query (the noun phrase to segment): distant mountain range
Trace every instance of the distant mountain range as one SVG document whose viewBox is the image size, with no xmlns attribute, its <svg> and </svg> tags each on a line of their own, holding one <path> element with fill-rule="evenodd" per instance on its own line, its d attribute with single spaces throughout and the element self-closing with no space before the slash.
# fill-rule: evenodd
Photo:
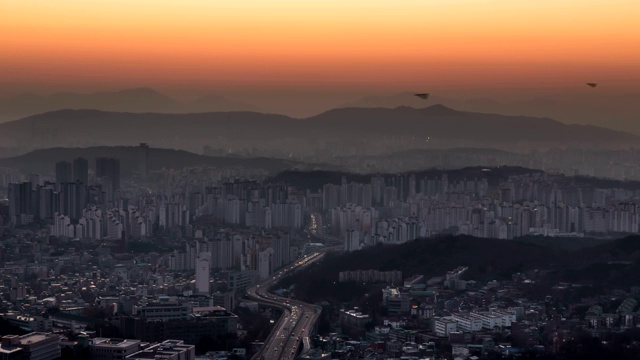
<svg viewBox="0 0 640 360">
<path fill-rule="evenodd" d="M 435 141 L 450 139 L 466 140 L 470 142 L 492 144 L 528 142 L 535 143 L 561 143 L 565 144 L 586 143 L 594 145 L 613 142 L 635 142 L 639 137 L 622 132 L 588 125 L 569 125 L 547 118 L 539 118 L 524 116 L 514 116 L 458 111 L 440 104 L 435 104 L 424 108 L 398 107 L 393 109 L 381 108 L 347 108 L 332 110 L 307 119 L 312 125 L 313 131 L 320 131 L 324 128 L 336 129 L 344 133 L 357 134 L 383 134 L 403 136 L 414 136 L 420 139 Z"/>
<path fill-rule="evenodd" d="M 568 94 L 539 95 L 526 99 L 515 101 L 500 101 L 487 97 L 477 97 L 466 99 L 459 99 L 432 94 L 426 100 L 417 97 L 410 92 L 373 96 L 366 96 L 352 102 L 340 103 L 335 96 L 297 94 L 274 99 L 268 96 L 250 98 L 262 106 L 257 106 L 249 102 L 231 99 L 219 95 L 209 94 L 189 102 L 182 102 L 153 89 L 143 87 L 110 92 L 78 93 L 67 92 L 42 95 L 27 93 L 7 98 L 0 98 L 0 123 L 46 112 L 67 109 L 90 109 L 115 112 L 152 113 L 190 113 L 244 111 L 276 113 L 297 117 L 301 114 L 318 114 L 319 109 L 348 108 L 385 108 L 412 107 L 418 109 L 435 104 L 439 104 L 462 111 L 552 118 L 564 122 L 580 124 L 593 124 L 640 134 L 640 105 L 636 94 L 626 94 L 608 93 L 606 87 L 595 89 L 585 87 L 584 91 L 576 90 Z"/>
<path fill-rule="evenodd" d="M 100 92 L 84 94 L 67 92 L 48 95 L 39 95 L 31 93 L 22 94 L 12 98 L 0 99 L 0 121 L 5 121 L 35 114 L 64 109 L 91 109 L 107 111 L 144 113 L 145 112 L 182 113 L 210 112 L 219 111 L 260 111 L 260 109 L 250 104 L 225 98 L 221 96 L 213 95 L 204 96 L 191 102 L 180 102 L 151 88 L 136 88 L 110 92 Z"/>
<path fill-rule="evenodd" d="M 409 140 L 419 143 L 429 142 L 440 147 L 456 146 L 502 148 L 507 145 L 514 146 L 568 146 L 572 145 L 593 147 L 602 146 L 621 146 L 637 144 L 639 138 L 633 135 L 600 127 L 584 125 L 568 125 L 551 119 L 520 116 L 512 116 L 458 111 L 442 105 L 433 105 L 425 108 L 400 107 L 392 109 L 382 108 L 345 108 L 332 110 L 306 119 L 295 119 L 281 115 L 264 114 L 253 112 L 222 112 L 187 114 L 176 114 L 109 112 L 94 110 L 63 110 L 50 112 L 0 124 L 0 142 L 6 147 L 41 148 L 62 146 L 77 147 L 108 145 L 132 145 L 142 142 L 149 142 L 155 147 L 183 148 L 187 145 L 210 145 L 220 138 L 227 142 L 252 142 L 258 145 L 269 142 L 281 142 L 287 138 L 311 144 L 320 141 L 338 141 L 343 144 L 366 142 L 379 146 L 379 140 L 393 138 Z"/>
<path fill-rule="evenodd" d="M 89 160 L 90 168 L 94 167 L 96 157 L 110 157 L 120 159 L 122 176 L 128 176 L 134 173 L 138 168 L 138 148 L 124 146 L 106 147 L 74 148 L 54 148 L 37 150 L 23 155 L 9 158 L 0 159 L 0 167 L 4 167 L 16 169 L 26 174 L 32 173 L 45 174 L 53 173 L 56 161 L 70 161 L 78 157 L 83 157 Z M 299 169 L 314 169 L 314 164 L 303 164 L 291 161 L 266 158 L 250 158 L 216 157 L 200 155 L 181 150 L 149 148 L 148 169 L 152 171 L 164 168 L 173 169 L 180 169 L 199 166 L 209 166 L 221 169 L 244 167 L 248 169 L 259 170 L 275 174 L 286 170 Z M 322 169 L 329 169 L 333 167 L 323 165 Z"/>
<path fill-rule="evenodd" d="M 600 90 L 586 89 L 584 93 L 559 96 L 539 96 L 527 99 L 515 101 L 499 101 L 489 98 L 456 99 L 432 94 L 425 100 L 418 98 L 412 93 L 404 93 L 376 96 L 366 96 L 354 101 L 343 104 L 339 107 L 392 108 L 406 106 L 420 108 L 433 104 L 440 104 L 460 110 L 473 112 L 494 113 L 505 115 L 543 117 L 552 118 L 566 122 L 581 124 L 589 123 L 611 128 L 622 129 L 640 134 L 640 103 L 637 99 L 637 95 L 629 94 L 612 94 L 604 93 Z"/>
</svg>

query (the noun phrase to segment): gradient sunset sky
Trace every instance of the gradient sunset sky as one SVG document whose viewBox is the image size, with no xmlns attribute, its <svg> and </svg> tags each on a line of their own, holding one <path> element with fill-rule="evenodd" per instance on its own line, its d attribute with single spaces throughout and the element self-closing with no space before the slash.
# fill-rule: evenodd
<svg viewBox="0 0 640 360">
<path fill-rule="evenodd" d="M 266 90 L 324 89 L 328 91 L 365 90 L 374 87 L 386 91 L 432 88 L 451 93 L 489 86 L 496 88 L 566 88 L 593 80 L 623 91 L 632 91 L 640 77 L 640 2 L 636 0 L 298 0 L 283 1 L 259 0 L 0 0 L 0 93 L 113 90 L 127 87 L 150 86 L 172 93 L 208 91 L 224 88 L 236 93 L 248 88 Z"/>
</svg>

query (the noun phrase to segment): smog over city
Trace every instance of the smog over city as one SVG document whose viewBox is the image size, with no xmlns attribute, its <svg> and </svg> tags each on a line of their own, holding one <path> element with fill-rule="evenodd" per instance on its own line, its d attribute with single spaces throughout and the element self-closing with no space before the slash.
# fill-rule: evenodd
<svg viewBox="0 0 640 360">
<path fill-rule="evenodd" d="M 640 347 L 640 4 L 635 0 L 532 1 L 482 0 L 248 0 L 244 1 L 150 0 L 81 1 L 0 0 L 0 359 L 173 359 L 177 360 L 358 359 L 639 359 Z"/>
</svg>

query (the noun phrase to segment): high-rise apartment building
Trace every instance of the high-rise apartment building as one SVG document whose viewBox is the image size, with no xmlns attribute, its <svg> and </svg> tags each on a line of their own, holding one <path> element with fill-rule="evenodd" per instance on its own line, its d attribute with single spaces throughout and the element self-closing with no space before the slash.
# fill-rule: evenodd
<svg viewBox="0 0 640 360">
<path fill-rule="evenodd" d="M 347 252 L 355 251 L 360 249 L 360 234 L 358 231 L 352 230 L 347 230 L 345 234 L 344 250 Z"/>
<path fill-rule="evenodd" d="M 138 150 L 138 171 L 142 179 L 146 179 L 148 174 L 148 167 L 149 149 L 149 145 L 146 143 L 140 143 Z"/>
<path fill-rule="evenodd" d="M 211 253 L 206 252 L 202 252 L 198 254 L 196 261 L 196 292 L 199 294 L 210 295 L 210 271 Z"/>
<path fill-rule="evenodd" d="M 113 201 L 115 193 L 120 187 L 120 160 L 113 158 L 96 158 L 96 176 L 102 184 L 105 191 L 108 195 L 108 198 Z"/>
<path fill-rule="evenodd" d="M 267 279 L 272 272 L 273 272 L 273 268 L 272 264 L 274 251 L 273 248 L 269 247 L 264 250 L 257 253 L 257 262 L 256 260 L 258 272 L 261 281 L 262 280 Z"/>
<path fill-rule="evenodd" d="M 66 161 L 60 161 L 55 164 L 56 183 L 67 183 L 73 181 L 73 177 L 72 164 Z"/>
<path fill-rule="evenodd" d="M 8 185 L 9 215 L 13 224 L 24 224 L 32 222 L 38 205 L 33 191 L 31 182 L 24 182 L 22 183 L 12 183 Z"/>
<path fill-rule="evenodd" d="M 88 168 L 89 170 L 88 160 L 83 158 L 77 158 L 73 160 L 73 181 L 78 181 L 82 182 L 85 186 L 89 186 Z"/>
<path fill-rule="evenodd" d="M 284 233 L 279 236 L 277 236 L 272 239 L 273 257 L 273 269 L 278 269 L 285 265 L 287 265 L 290 261 L 289 256 L 290 258 L 289 247 L 290 249 L 289 233 Z"/>
<path fill-rule="evenodd" d="M 82 215 L 87 203 L 87 194 L 85 185 L 80 181 L 75 181 L 61 184 L 60 201 L 61 213 L 68 216 L 74 220 L 78 220 Z"/>
</svg>

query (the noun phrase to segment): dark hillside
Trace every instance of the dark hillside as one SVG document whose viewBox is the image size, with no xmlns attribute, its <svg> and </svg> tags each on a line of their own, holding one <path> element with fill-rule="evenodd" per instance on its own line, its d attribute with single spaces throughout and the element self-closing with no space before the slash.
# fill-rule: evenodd
<svg viewBox="0 0 640 360">
<path fill-rule="evenodd" d="M 508 280 L 515 273 L 538 269 L 553 270 L 559 280 L 594 285 L 602 288 L 637 285 L 640 281 L 637 275 L 640 270 L 640 236 L 633 236 L 604 243 L 590 239 L 572 239 L 577 243 L 571 246 L 564 244 L 557 245 L 550 241 L 541 245 L 533 243 L 535 239 L 528 239 L 529 243 L 521 241 L 476 238 L 468 236 L 448 236 L 417 240 L 400 245 L 376 246 L 341 255 L 330 255 L 319 264 L 284 280 L 282 285 L 297 284 L 296 293 L 305 300 L 313 302 L 328 298 L 338 302 L 347 301 L 349 296 L 362 295 L 366 289 L 361 285 L 337 283 L 339 271 L 373 269 L 382 271 L 401 270 L 404 278 L 419 274 L 427 277 L 444 276 L 446 272 L 460 266 L 469 267 L 466 278 L 482 282 L 494 280 Z M 574 251 L 564 250 L 571 247 Z"/>
<path fill-rule="evenodd" d="M 365 269 L 374 269 L 382 271 L 401 270 L 404 278 L 419 274 L 426 277 L 443 276 L 448 271 L 460 266 L 470 267 L 466 277 L 481 281 L 500 280 L 509 279 L 513 273 L 530 269 L 554 267 L 566 257 L 567 252 L 537 245 L 505 240 L 475 238 L 466 236 L 447 237 L 421 239 L 400 245 L 376 246 L 347 254 L 329 256 L 320 264 L 287 279 L 283 285 L 297 283 L 297 293 L 314 302 L 333 293 L 332 289 L 342 287 L 337 283 L 339 271 Z"/>
<path fill-rule="evenodd" d="M 38 150 L 16 157 L 0 159 L 0 166 L 17 169 L 24 173 L 41 173 L 45 174 L 53 172 L 55 163 L 62 160 L 70 161 L 78 157 L 83 157 L 89 160 L 90 168 L 94 166 L 96 157 L 111 157 L 120 159 L 122 176 L 130 175 L 138 166 L 138 147 L 117 146 L 112 147 L 68 148 L 55 148 Z M 313 164 L 302 164 L 285 160 L 262 158 L 244 158 L 216 157 L 200 155 L 181 150 L 152 148 L 149 151 L 149 167 L 151 171 L 164 168 L 177 169 L 199 166 L 210 166 L 220 168 L 242 167 L 256 169 L 261 169 L 268 172 L 275 173 L 289 169 L 298 168 L 313 167 Z"/>
<path fill-rule="evenodd" d="M 275 183 L 283 182 L 301 189 L 308 189 L 312 191 L 315 191 L 322 188 L 324 184 L 340 184 L 343 177 L 347 179 L 348 182 L 354 181 L 364 183 L 370 182 L 370 176 L 336 171 L 319 170 L 313 171 L 289 170 L 277 174 L 269 179 L 268 182 Z"/>
<path fill-rule="evenodd" d="M 268 180 L 273 183 L 284 182 L 303 189 L 307 189 L 314 191 L 321 189 L 323 184 L 340 184 L 343 177 L 349 182 L 353 181 L 363 183 L 369 183 L 372 176 L 379 175 L 386 177 L 407 174 L 415 174 L 417 180 L 424 177 L 435 178 L 440 178 L 443 174 L 447 174 L 449 181 L 457 181 L 465 179 L 479 179 L 486 178 L 491 186 L 496 186 L 511 176 L 535 173 L 542 173 L 542 171 L 512 166 L 501 166 L 499 167 L 469 167 L 452 170 L 432 169 L 416 171 L 398 174 L 357 174 L 335 171 L 322 170 L 316 171 L 288 170 L 278 174 Z"/>
</svg>

